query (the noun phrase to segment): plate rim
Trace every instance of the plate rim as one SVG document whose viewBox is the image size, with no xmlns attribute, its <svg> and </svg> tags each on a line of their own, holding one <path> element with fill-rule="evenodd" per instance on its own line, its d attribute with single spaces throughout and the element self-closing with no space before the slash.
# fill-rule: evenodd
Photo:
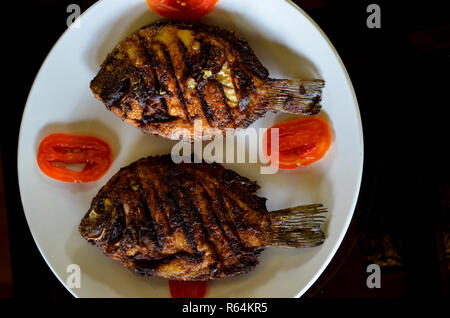
<svg viewBox="0 0 450 318">
<path fill-rule="evenodd" d="M 30 89 L 28 93 L 23 111 L 19 128 L 19 135 L 17 147 L 17 164 L 16 162 L 18 179 L 19 190 L 22 208 L 26 221 L 34 242 L 40 253 L 47 265 L 55 276 L 69 293 L 75 298 L 79 298 L 66 284 L 51 265 L 48 260 L 45 253 L 44 254 L 32 230 L 31 229 L 29 221 L 26 215 L 23 201 L 21 181 L 19 166 L 20 151 L 21 139 L 23 139 L 23 120 L 29 103 L 29 99 L 33 92 L 36 88 L 36 84 L 37 80 L 55 49 L 65 36 L 71 29 L 70 27 L 67 27 L 65 31 L 61 34 L 52 46 L 45 58 L 42 62 L 37 73 L 34 78 Z M 88 12 L 105 2 L 107 0 L 99 0 L 92 5 L 83 12 L 78 18 L 79 19 Z"/>
<path fill-rule="evenodd" d="M 354 214 L 361 189 L 361 185 L 363 173 L 364 161 L 364 138 L 361 115 L 360 112 L 359 105 L 354 87 L 345 65 L 336 49 L 326 34 L 314 20 L 299 6 L 291 0 L 285 0 L 307 18 L 310 23 L 316 28 L 332 50 L 335 56 L 343 70 L 347 81 L 349 84 L 355 107 L 355 112 L 357 119 L 359 134 L 361 154 L 360 153 L 361 158 L 360 165 L 358 168 L 358 173 L 357 190 L 352 197 L 351 211 L 348 215 L 344 226 L 345 230 L 341 230 L 339 235 L 333 247 L 320 268 L 313 277 L 295 297 L 296 298 L 300 298 L 318 279 L 331 262 L 342 243 Z"/>
<path fill-rule="evenodd" d="M 301 7 L 291 0 L 284 0 L 289 4 L 307 19 L 319 33 L 323 38 L 332 51 L 344 73 L 347 83 L 349 84 L 350 92 L 353 98 L 354 108 L 358 129 L 358 136 L 360 144 L 360 163 L 357 169 L 357 181 L 355 185 L 357 189 L 353 194 L 350 212 L 348 214 L 343 227 L 340 232 L 330 251 L 320 267 L 305 286 L 292 298 L 300 298 L 317 280 L 328 266 L 341 245 L 353 217 L 361 189 L 364 163 L 364 138 L 362 121 L 359 106 L 353 84 L 344 63 L 343 62 L 335 47 L 321 28 Z M 22 192 L 21 180 L 19 166 L 19 161 L 23 136 L 23 120 L 29 103 L 29 99 L 36 87 L 37 80 L 48 60 L 60 42 L 72 28 L 68 28 L 60 35 L 51 48 L 42 62 L 34 78 L 26 99 L 21 118 L 19 129 L 19 136 L 17 146 L 17 170 L 19 190 L 22 208 L 26 221 L 34 242 L 44 260 L 52 272 L 69 293 L 76 298 L 80 298 L 77 294 L 69 288 L 49 262 L 45 254 L 42 250 L 30 226 L 24 206 Z M 105 3 L 108 0 L 99 0 L 84 11 L 79 17 L 79 20 L 90 11 Z"/>
</svg>

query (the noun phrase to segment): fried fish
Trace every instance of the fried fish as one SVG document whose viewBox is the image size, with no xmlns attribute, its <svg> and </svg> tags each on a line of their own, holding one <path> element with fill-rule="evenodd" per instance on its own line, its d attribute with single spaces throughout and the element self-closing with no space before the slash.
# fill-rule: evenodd
<svg viewBox="0 0 450 318">
<path fill-rule="evenodd" d="M 194 121 L 201 121 L 202 128 L 216 128 L 203 131 L 203 138 L 208 139 L 224 133 L 226 128 L 245 128 L 269 111 L 276 111 L 306 114 L 317 114 L 320 110 L 321 90 L 324 85 L 324 80 L 283 80 L 270 78 L 267 70 L 258 60 L 247 41 L 228 31 L 215 26 L 191 22 L 161 21 L 143 28 L 121 41 L 106 58 L 99 72 L 91 82 L 90 87 L 95 96 L 104 103 L 107 108 L 125 121 L 147 133 L 174 139 L 192 140 L 194 136 Z"/>
<path fill-rule="evenodd" d="M 141 159 L 122 169 L 108 181 L 93 200 L 89 210 L 79 225 L 79 233 L 89 242 L 97 246 L 106 254 L 136 273 L 148 276 L 159 276 L 175 280 L 211 280 L 246 273 L 258 265 L 258 257 L 266 246 L 280 246 L 300 248 L 313 247 L 323 243 L 325 236 L 321 228 L 326 210 L 321 204 L 315 204 L 268 212 L 265 205 L 266 199 L 256 196 L 255 191 L 260 187 L 255 183 L 216 163 L 173 163 L 169 155 Z"/>
</svg>

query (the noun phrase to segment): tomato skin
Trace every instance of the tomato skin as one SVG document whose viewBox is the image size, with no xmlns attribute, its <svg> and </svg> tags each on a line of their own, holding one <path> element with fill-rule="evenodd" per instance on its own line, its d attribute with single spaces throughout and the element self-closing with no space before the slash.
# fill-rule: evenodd
<svg viewBox="0 0 450 318">
<path fill-rule="evenodd" d="M 293 169 L 306 166 L 323 158 L 330 146 L 332 141 L 331 130 L 327 122 L 321 118 L 315 117 L 308 117 L 303 119 L 295 120 L 278 124 L 268 129 L 264 137 L 267 146 L 266 155 L 273 164 L 277 164 L 270 160 L 271 150 L 271 130 L 275 128 L 279 128 L 279 152 L 278 165 L 280 169 Z"/>
<path fill-rule="evenodd" d="M 111 164 L 111 150 L 108 144 L 101 139 L 91 136 L 56 133 L 45 137 L 40 143 L 37 156 L 37 163 L 42 172 L 51 178 L 66 182 L 82 183 L 95 181 L 101 178 L 109 168 Z M 60 164 L 84 164 L 83 171 L 73 171 Z"/>
<path fill-rule="evenodd" d="M 185 281 L 169 280 L 169 286 L 172 298 L 204 298 L 206 293 L 207 281 Z"/>
<path fill-rule="evenodd" d="M 169 19 L 184 20 L 191 21 L 199 19 L 208 13 L 213 9 L 215 5 L 218 0 L 146 0 L 150 8 L 154 11 L 160 15 Z"/>
</svg>

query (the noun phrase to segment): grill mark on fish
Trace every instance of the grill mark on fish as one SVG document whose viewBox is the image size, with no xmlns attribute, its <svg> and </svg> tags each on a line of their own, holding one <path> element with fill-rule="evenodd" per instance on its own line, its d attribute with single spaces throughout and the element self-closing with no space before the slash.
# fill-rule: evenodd
<svg viewBox="0 0 450 318">
<path fill-rule="evenodd" d="M 184 70 L 182 77 L 182 81 L 186 81 L 192 75 L 193 71 L 193 68 L 190 62 L 190 60 L 188 56 L 188 50 L 182 41 L 178 38 L 176 43 L 179 50 L 180 50 L 185 67 Z M 197 90 L 192 90 L 197 94 L 192 94 L 194 96 L 190 96 L 190 99 L 193 104 L 194 119 L 198 119 L 198 115 L 200 114 L 204 114 L 202 107 L 203 107 Z M 187 93 L 187 94 L 191 95 L 191 94 Z M 197 86 L 197 84 L 194 85 Z"/>
<path fill-rule="evenodd" d="M 193 220 L 192 224 L 198 224 L 200 228 L 200 231 L 204 238 L 204 242 L 209 246 L 213 253 L 213 259 L 217 262 L 221 262 L 218 251 L 215 245 L 211 241 L 211 237 L 210 233 L 207 229 L 211 230 L 211 228 L 206 226 L 201 217 L 198 210 L 197 206 L 192 202 L 191 195 L 192 187 L 189 189 L 181 186 L 181 190 L 183 195 L 183 199 L 185 200 L 187 211 L 189 213 L 193 216 Z"/>
<path fill-rule="evenodd" d="M 226 126 L 226 123 L 227 125 L 229 121 L 233 121 L 233 116 L 231 112 L 228 104 L 227 99 L 223 86 L 218 82 L 216 84 L 219 89 L 222 96 L 223 102 L 224 107 L 225 105 L 226 115 L 228 120 L 223 124 L 222 125 L 222 126 Z"/>
<path fill-rule="evenodd" d="M 169 70 L 175 81 L 176 85 L 176 91 L 177 97 L 181 104 L 185 114 L 185 116 L 189 124 L 191 124 L 192 123 L 189 112 L 184 99 L 183 92 L 181 88 L 174 69 L 173 67 L 172 60 L 170 54 L 167 50 L 167 47 L 163 44 L 161 44 L 164 56 L 168 66 Z"/>
<path fill-rule="evenodd" d="M 130 88 L 131 84 L 130 78 L 126 78 L 118 82 L 117 81 L 115 86 L 107 88 L 105 88 L 101 91 L 100 96 L 104 102 L 108 110 L 111 110 L 112 107 L 116 108 L 120 107 L 120 102 L 123 98 L 127 96 Z"/>
<path fill-rule="evenodd" d="M 169 122 L 174 120 L 178 118 L 170 115 L 165 97 L 160 95 L 159 93 L 162 87 L 157 75 L 156 70 L 156 61 L 154 53 L 147 39 L 138 33 L 139 42 L 142 47 L 142 51 L 144 52 L 144 56 L 146 60 L 150 65 L 152 76 L 153 82 L 154 80 L 155 89 L 152 94 L 148 96 L 147 107 L 144 108 L 141 121 L 139 123 L 141 127 L 149 123 Z M 156 112 L 149 116 L 148 114 L 148 107 L 154 103 L 161 103 L 161 110 Z"/>
<path fill-rule="evenodd" d="M 158 236 L 158 232 L 155 225 L 155 221 L 150 210 L 146 200 L 142 200 L 142 199 L 138 201 L 140 206 L 143 210 L 144 214 L 144 218 L 146 221 L 146 225 L 147 225 L 150 232 L 151 240 L 156 243 L 155 244 L 160 251 L 162 249 L 162 245 L 160 242 L 160 237 Z M 146 194 L 144 194 L 144 197 L 146 197 Z"/>
<path fill-rule="evenodd" d="M 202 70 L 203 70 L 207 68 L 208 60 L 205 58 L 203 58 L 198 61 L 198 59 L 194 60 L 194 64 L 191 65 L 191 70 L 195 80 L 199 82 L 202 78 Z M 199 38 L 197 40 L 200 46 L 199 51 L 202 52 L 198 55 L 203 57 L 205 56 L 209 56 L 210 54 L 211 46 L 207 43 L 204 42 L 203 39 Z"/>
<path fill-rule="evenodd" d="M 165 123 L 173 121 L 177 119 L 178 119 L 178 117 L 169 115 L 164 113 L 155 113 L 150 116 L 147 115 L 143 115 L 143 119 L 140 122 L 142 127 L 145 128 L 145 125 L 151 123 Z M 162 100 L 165 107 L 167 110 L 167 106 L 164 100 Z"/>
<path fill-rule="evenodd" d="M 155 63 L 154 68 L 159 82 L 160 88 L 159 92 L 160 96 L 158 98 L 164 99 L 165 106 L 169 115 L 170 115 L 170 107 L 174 107 L 176 109 L 180 108 L 184 116 L 186 116 L 186 112 L 179 100 L 176 96 L 177 92 L 176 79 L 171 73 L 171 71 L 167 64 L 169 62 L 164 55 L 163 46 L 165 47 L 164 44 L 157 42 L 152 42 L 149 48 L 155 58 Z M 171 80 L 174 85 L 174 92 L 169 88 Z M 160 54 L 155 52 L 155 47 Z M 164 92 L 163 97 L 160 93 Z"/>
<path fill-rule="evenodd" d="M 198 253 L 197 246 L 194 236 L 194 229 L 192 224 L 189 220 L 189 216 L 188 212 L 184 209 L 182 209 L 178 203 L 182 200 L 180 195 L 181 191 L 181 186 L 177 183 L 171 182 L 169 186 L 170 196 L 172 200 L 172 204 L 175 209 L 175 213 L 177 214 L 177 222 L 181 225 L 187 242 L 190 247 L 194 253 Z"/>
<path fill-rule="evenodd" d="M 223 98 L 219 88 L 219 83 L 212 77 L 210 77 L 201 84 L 205 84 L 199 86 L 203 94 L 203 97 L 206 102 L 211 110 L 214 119 L 213 124 L 216 127 L 221 128 L 225 126 L 230 122 L 226 114 L 226 110 L 223 102 Z"/>
<path fill-rule="evenodd" d="M 225 211 L 226 208 L 224 200 L 220 192 L 216 190 L 202 182 L 204 188 L 205 188 L 206 192 L 211 199 L 210 202 L 213 207 L 213 211 L 214 211 L 219 221 L 220 226 L 226 234 L 226 236 L 230 242 L 231 246 L 233 246 L 235 250 L 239 249 L 241 245 L 239 236 L 236 228 L 232 220 L 229 216 L 227 211 Z"/>
<path fill-rule="evenodd" d="M 217 214 L 217 210 L 212 207 L 212 199 L 209 195 L 206 189 L 202 186 L 203 189 L 202 194 L 203 192 L 203 197 L 205 200 L 205 204 L 208 209 L 211 213 L 211 214 L 219 228 L 222 234 L 226 240 L 230 240 L 230 239 L 227 235 L 225 230 Z"/>
<path fill-rule="evenodd" d="M 205 117 L 207 120 L 208 124 L 212 126 L 214 121 L 214 115 L 212 110 L 209 106 L 204 97 L 198 85 L 196 88 L 200 101 L 202 107 L 201 108 Z"/>
<path fill-rule="evenodd" d="M 234 225 L 237 231 L 235 232 L 239 233 L 239 230 L 243 230 L 247 228 L 248 228 L 248 224 L 246 220 L 244 215 L 244 211 L 242 211 L 240 206 L 238 202 L 233 198 L 231 196 L 227 195 L 222 192 L 220 192 L 220 196 L 221 196 L 225 204 L 224 205 L 227 210 L 232 222 Z"/>
<path fill-rule="evenodd" d="M 192 71 L 192 67 L 188 58 L 187 48 L 186 47 L 183 42 L 179 39 L 177 39 L 176 43 L 182 55 L 183 60 L 185 65 L 185 68 L 182 80 L 186 80 L 190 75 Z"/>
<path fill-rule="evenodd" d="M 175 213 L 172 213 L 173 208 L 172 199 L 168 195 L 169 189 L 168 191 L 167 185 L 164 179 L 164 175 L 162 169 L 155 169 L 154 174 L 152 174 L 152 182 L 148 183 L 152 184 L 155 195 L 155 199 L 159 200 L 155 203 L 165 218 L 167 226 L 167 236 L 173 235 L 176 229 L 179 225 L 179 219 L 177 218 Z M 161 179 L 164 182 L 160 182 Z"/>
<path fill-rule="evenodd" d="M 205 214 L 204 218 L 206 218 L 208 223 L 204 226 L 208 231 L 209 236 L 211 240 L 215 246 L 217 252 L 217 256 L 220 261 L 221 268 L 225 267 L 224 262 L 230 261 L 226 259 L 228 255 L 238 251 L 238 245 L 233 237 L 229 238 L 218 216 L 216 210 L 212 206 L 211 198 L 208 194 L 206 189 L 202 186 L 199 186 L 201 189 L 195 202 L 204 202 Z M 200 208 L 197 209 L 200 211 Z"/>
<path fill-rule="evenodd" d="M 138 33 L 139 44 L 140 44 L 142 52 L 144 53 L 144 57 L 147 63 L 150 65 L 152 78 L 154 82 L 155 87 L 153 92 L 155 95 L 159 91 L 161 87 L 155 69 L 156 64 L 156 60 L 152 50 L 150 48 L 150 44 L 146 38 L 142 36 Z"/>
<path fill-rule="evenodd" d="M 190 211 L 185 206 L 181 207 L 177 203 L 179 213 L 181 213 L 181 215 L 184 221 L 183 224 L 183 230 L 187 241 L 192 250 L 193 250 L 194 254 L 198 254 L 199 253 L 196 239 L 195 238 L 195 231 L 194 224 L 191 219 L 190 216 Z M 177 193 L 179 202 L 182 198 L 183 200 L 181 186 L 177 189 L 181 192 Z"/>
<path fill-rule="evenodd" d="M 181 226 L 183 222 L 181 215 L 178 212 L 178 207 L 171 193 L 172 192 L 169 188 L 168 191 L 163 193 L 162 199 L 167 203 L 169 209 L 168 210 L 168 215 L 169 223 L 171 230 L 171 234 L 173 234 L 179 226 Z"/>
<path fill-rule="evenodd" d="M 130 107 L 126 105 L 126 102 L 123 106 L 122 104 L 121 111 L 121 112 L 123 120 L 129 119 L 128 118 L 128 109 L 130 109 Z"/>
<path fill-rule="evenodd" d="M 236 78 L 238 82 L 238 90 L 240 98 L 239 99 L 239 108 L 242 112 L 244 110 L 249 106 L 250 102 L 250 91 L 255 89 L 250 77 L 246 74 L 238 67 L 233 67 L 233 73 Z"/>
<path fill-rule="evenodd" d="M 164 243 L 164 238 L 172 234 L 172 232 L 168 218 L 165 212 L 164 207 L 153 182 L 149 182 L 147 188 L 148 194 L 146 198 L 146 202 L 149 207 L 149 209 L 154 215 L 153 219 L 155 220 L 155 224 L 157 232 L 157 236 L 160 243 L 162 246 Z M 149 203 L 150 199 L 152 199 L 152 202 L 155 206 L 155 208 L 151 209 Z M 156 220 L 160 220 L 157 223 Z"/>
<path fill-rule="evenodd" d="M 214 41 L 214 45 L 212 44 L 207 44 L 211 46 L 216 47 L 224 53 L 222 57 L 225 60 L 221 66 L 220 64 L 221 69 L 226 63 L 230 72 L 231 83 L 233 91 L 239 95 L 240 89 L 238 84 L 239 80 L 235 73 L 235 68 L 239 68 L 238 62 L 233 58 L 232 54 L 232 50 L 236 50 L 238 51 L 242 48 L 234 46 L 234 41 L 226 42 L 222 42 Z M 221 92 L 225 97 L 224 100 L 224 106 L 227 107 L 227 111 L 233 115 L 227 117 L 234 123 L 235 121 L 235 116 L 234 114 L 229 107 L 228 100 L 224 91 L 223 86 L 220 86 Z M 236 117 L 239 117 L 239 110 L 240 109 L 236 108 Z M 243 96 L 246 96 L 245 92 L 243 92 Z M 222 124 L 221 126 L 223 127 L 227 126 Z M 228 31 L 224 30 L 225 34 Z M 227 34 L 227 38 L 230 36 Z"/>
</svg>

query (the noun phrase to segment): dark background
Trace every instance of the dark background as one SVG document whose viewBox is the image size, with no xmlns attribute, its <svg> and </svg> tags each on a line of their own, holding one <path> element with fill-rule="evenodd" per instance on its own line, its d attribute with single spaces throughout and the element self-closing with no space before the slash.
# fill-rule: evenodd
<svg viewBox="0 0 450 318">
<path fill-rule="evenodd" d="M 405 2 L 397 1 L 356 1 L 296 0 L 326 33 L 338 51 L 350 75 L 358 98 L 364 130 L 365 156 L 363 180 L 357 207 L 351 225 L 339 250 L 325 271 L 305 295 L 304 299 L 438 299 L 448 298 L 449 290 L 450 229 L 449 222 L 450 193 L 448 159 L 449 134 L 448 117 L 450 81 L 450 11 L 444 7 L 445 1 Z M 73 298 L 53 274 L 40 254 L 32 238 L 24 216 L 19 194 L 16 165 L 17 143 L 21 117 L 29 90 L 42 62 L 53 45 L 66 28 L 67 6 L 71 3 L 78 3 L 83 11 L 96 1 L 87 0 L 36 0 L 32 1 L 17 1 L 3 11 L 4 20 L 13 17 L 3 29 L 2 53 L 3 75 L 3 88 L 1 132 L 0 209 L 0 297 L 51 299 Z M 381 289 L 369 289 L 366 285 L 366 266 L 372 263 L 381 265 Z M 366 8 L 371 2 L 381 6 L 381 29 L 369 29 L 366 24 L 367 15 Z"/>
</svg>

